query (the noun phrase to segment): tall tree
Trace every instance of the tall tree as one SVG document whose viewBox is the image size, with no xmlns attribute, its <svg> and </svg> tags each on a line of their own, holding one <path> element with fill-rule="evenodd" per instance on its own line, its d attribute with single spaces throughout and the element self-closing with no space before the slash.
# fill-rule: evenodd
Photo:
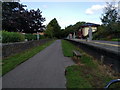
<svg viewBox="0 0 120 90">
<path fill-rule="evenodd" d="M 45 25 L 42 25 L 45 20 L 45 18 L 43 18 L 41 14 L 42 13 L 38 8 L 35 12 L 35 10 L 31 10 L 29 11 L 24 9 L 25 6 L 26 8 L 26 5 L 23 5 L 17 2 L 3 2 L 2 5 L 2 13 L 3 19 L 2 17 L 3 21 L 2 19 L 3 25 L 2 24 L 3 28 L 4 29 L 11 32 L 11 31 L 14 32 L 12 31 L 17 32 L 21 32 L 30 33 L 39 32 L 43 30 L 44 26 Z"/>
<path fill-rule="evenodd" d="M 2 2 L 0 0 L 0 30 L 2 30 Z"/>
<path fill-rule="evenodd" d="M 103 12 L 101 20 L 103 24 L 107 26 L 108 25 L 113 22 L 117 22 L 117 18 L 118 14 L 117 9 L 114 4 L 110 3 L 107 2 L 106 6 L 104 10 L 104 14 Z"/>
<path fill-rule="evenodd" d="M 45 18 L 43 18 L 41 14 L 42 13 L 38 8 L 35 12 L 35 10 L 31 10 L 24 13 L 25 15 L 26 16 L 22 19 L 24 19 L 26 24 L 24 25 L 28 24 L 28 28 L 25 29 L 24 32 L 29 33 L 31 33 L 42 32 L 45 26 L 43 25 L 42 25 L 45 20 Z M 25 27 L 26 27 L 26 26 L 25 25 Z"/>
<path fill-rule="evenodd" d="M 54 37 L 53 33 L 54 34 L 53 28 L 49 23 L 46 28 L 45 35 L 50 38 L 53 38 Z"/>
<path fill-rule="evenodd" d="M 2 5 L 2 28 L 10 31 L 14 31 L 17 29 L 14 29 L 18 26 L 14 24 L 16 24 L 15 21 L 15 15 L 18 10 L 18 8 L 16 8 L 20 5 L 19 4 L 18 2 L 12 3 L 14 2 L 3 2 Z"/>
<path fill-rule="evenodd" d="M 104 11 L 101 18 L 100 18 L 103 24 L 99 27 L 97 32 L 94 34 L 93 33 L 93 38 L 96 39 L 100 39 L 111 40 L 113 38 L 119 38 L 120 36 L 120 21 L 118 13 L 118 9 L 115 5 L 115 2 L 109 3 L 107 1 L 106 6 L 104 9 Z"/>
<path fill-rule="evenodd" d="M 118 23 L 118 19 L 119 21 L 118 16 L 117 8 L 116 8 L 114 3 L 107 3 L 105 9 L 104 10 L 104 14 L 103 12 L 101 20 L 103 24 L 104 26 L 105 24 L 107 32 L 110 33 L 116 32 L 119 31 L 117 28 L 119 24 Z M 108 32 L 108 30 L 109 30 L 109 31 Z"/>
<path fill-rule="evenodd" d="M 74 32 L 77 32 L 80 28 L 81 25 L 85 24 L 85 22 L 77 22 L 76 24 L 67 26 L 63 32 L 64 35 L 62 36 L 67 37 L 69 35 L 67 34 L 71 34 L 69 33 L 74 34 Z"/>
<path fill-rule="evenodd" d="M 47 26 L 47 28 L 45 33 L 49 36 L 53 35 L 52 36 L 52 37 L 61 38 L 61 28 L 58 23 L 55 17 L 53 20 L 51 20 Z"/>
</svg>

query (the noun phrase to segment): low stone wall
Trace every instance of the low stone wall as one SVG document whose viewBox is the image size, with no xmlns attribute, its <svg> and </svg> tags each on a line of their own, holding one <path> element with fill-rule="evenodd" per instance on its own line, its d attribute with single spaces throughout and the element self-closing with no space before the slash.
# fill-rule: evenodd
<svg viewBox="0 0 120 90">
<path fill-rule="evenodd" d="M 26 50 L 31 48 L 34 47 L 38 46 L 47 42 L 51 40 L 49 39 L 45 39 L 41 40 L 37 40 L 33 41 L 21 42 L 12 43 L 2 44 L 2 58 L 4 58 L 15 54 Z"/>
</svg>

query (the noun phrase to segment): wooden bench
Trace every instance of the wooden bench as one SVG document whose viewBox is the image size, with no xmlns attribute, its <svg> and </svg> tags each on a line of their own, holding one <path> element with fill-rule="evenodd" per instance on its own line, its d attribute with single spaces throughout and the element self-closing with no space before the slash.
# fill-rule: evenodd
<svg viewBox="0 0 120 90">
<path fill-rule="evenodd" d="M 73 50 L 73 56 L 75 56 L 77 57 L 78 60 L 80 56 L 81 57 L 82 56 L 80 52 L 76 50 Z"/>
</svg>

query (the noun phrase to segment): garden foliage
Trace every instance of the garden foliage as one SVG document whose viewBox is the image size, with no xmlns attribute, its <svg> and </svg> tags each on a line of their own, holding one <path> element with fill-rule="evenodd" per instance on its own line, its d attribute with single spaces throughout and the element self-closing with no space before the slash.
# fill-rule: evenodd
<svg viewBox="0 0 120 90">
<path fill-rule="evenodd" d="M 23 34 L 16 32 L 12 32 L 2 31 L 2 43 L 16 42 L 20 42 L 25 40 L 25 36 Z"/>
</svg>

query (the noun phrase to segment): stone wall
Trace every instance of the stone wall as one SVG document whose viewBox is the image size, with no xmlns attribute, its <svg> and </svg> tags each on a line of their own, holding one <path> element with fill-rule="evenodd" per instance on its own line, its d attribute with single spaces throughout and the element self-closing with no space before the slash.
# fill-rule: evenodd
<svg viewBox="0 0 120 90">
<path fill-rule="evenodd" d="M 51 40 L 49 39 L 45 39 L 41 40 L 37 40 L 33 41 L 21 42 L 12 43 L 2 44 L 2 58 L 4 58 L 15 54 L 26 50 L 31 48 L 34 47 L 38 46 L 47 42 Z"/>
</svg>

